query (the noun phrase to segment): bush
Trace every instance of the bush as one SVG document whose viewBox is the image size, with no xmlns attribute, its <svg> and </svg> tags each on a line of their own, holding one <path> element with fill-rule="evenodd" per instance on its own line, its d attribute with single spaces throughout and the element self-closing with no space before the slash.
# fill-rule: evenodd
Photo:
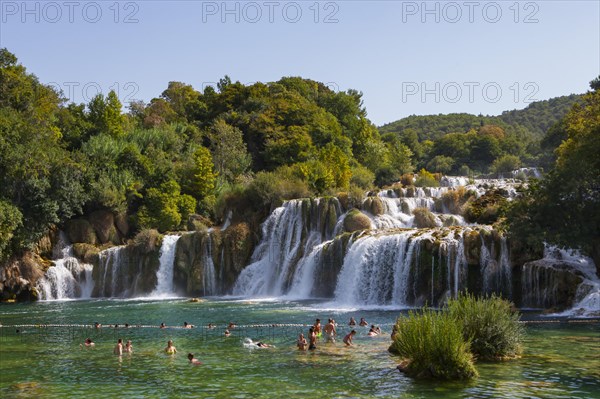
<svg viewBox="0 0 600 399">
<path fill-rule="evenodd" d="M 373 187 L 373 183 L 375 179 L 375 175 L 370 170 L 365 167 L 361 165 L 358 165 L 352 168 L 351 167 L 352 176 L 350 180 L 350 185 L 357 186 L 365 190 L 369 190 Z"/>
<path fill-rule="evenodd" d="M 356 209 L 351 209 L 345 217 L 343 222 L 344 230 L 347 232 L 351 232 L 370 229 L 371 227 L 371 220 L 363 213 Z"/>
<path fill-rule="evenodd" d="M 421 169 L 421 171 L 419 171 L 418 176 L 414 184 L 415 186 L 420 187 L 438 187 L 440 182 L 436 179 L 435 175 L 431 173 L 424 169 Z"/>
<path fill-rule="evenodd" d="M 160 246 L 162 238 L 161 234 L 155 229 L 144 229 L 139 232 L 133 239 L 133 245 L 138 248 L 144 253 L 148 253 L 156 249 Z"/>
<path fill-rule="evenodd" d="M 463 206 L 468 200 L 472 198 L 476 198 L 476 193 L 470 190 L 466 190 L 462 185 L 456 189 L 450 190 L 443 194 L 440 200 L 436 201 L 437 208 L 438 211 L 442 212 L 446 211 L 453 214 L 463 215 Z"/>
<path fill-rule="evenodd" d="M 463 337 L 460 324 L 446 312 L 441 312 L 425 309 L 420 312 L 409 312 L 408 316 L 398 319 L 395 338 L 389 350 L 393 353 L 400 355 L 408 361 L 407 365 L 403 368 L 407 375 L 417 378 L 436 378 L 449 380 L 462 379 L 468 379 L 479 376 L 473 362 L 473 357 L 469 350 L 471 345 Z"/>
<path fill-rule="evenodd" d="M 467 202 L 464 213 L 465 219 L 468 223 L 491 224 L 496 222 L 501 214 L 503 209 L 507 206 L 508 202 L 506 198 L 504 198 L 498 190 L 490 190 L 477 199 Z"/>
<path fill-rule="evenodd" d="M 461 327 L 465 341 L 471 341 L 471 351 L 478 359 L 491 360 L 513 358 L 518 356 L 522 351 L 523 328 L 519 323 L 519 314 L 512 311 L 510 302 L 494 295 L 488 298 L 478 299 L 471 295 L 460 295 L 459 298 L 448 301 L 448 312 L 451 317 L 456 320 Z"/>
</svg>

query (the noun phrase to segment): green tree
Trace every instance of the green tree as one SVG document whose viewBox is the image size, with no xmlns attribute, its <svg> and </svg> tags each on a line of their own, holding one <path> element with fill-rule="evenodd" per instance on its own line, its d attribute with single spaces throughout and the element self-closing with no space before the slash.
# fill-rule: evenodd
<svg viewBox="0 0 600 399">
<path fill-rule="evenodd" d="M 228 124 L 223 119 L 219 119 L 214 122 L 209 134 L 215 169 L 219 176 L 224 177 L 228 182 L 232 182 L 239 176 L 247 171 L 251 164 L 251 159 L 243 139 L 243 134 L 241 130 Z"/>
</svg>

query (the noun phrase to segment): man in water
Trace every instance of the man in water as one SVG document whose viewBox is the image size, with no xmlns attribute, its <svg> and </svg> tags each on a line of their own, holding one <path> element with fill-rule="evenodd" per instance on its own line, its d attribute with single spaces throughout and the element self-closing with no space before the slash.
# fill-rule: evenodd
<svg viewBox="0 0 600 399">
<path fill-rule="evenodd" d="M 352 327 L 356 325 L 356 322 L 354 318 L 352 317 L 351 317 L 349 322 L 349 326 L 353 326 Z"/>
<path fill-rule="evenodd" d="M 335 341 L 336 330 L 335 325 L 333 321 L 333 319 L 329 319 L 328 322 L 324 328 L 325 332 L 326 341 L 334 343 Z"/>
<path fill-rule="evenodd" d="M 299 350 L 303 350 L 303 351 L 307 349 L 307 341 L 304 336 L 303 333 L 300 333 L 297 341 L 297 345 Z"/>
<path fill-rule="evenodd" d="M 166 354 L 171 355 L 176 354 L 177 352 L 176 348 L 177 347 L 173 346 L 173 341 L 171 340 L 169 340 L 167 344 L 167 346 L 164 350 Z"/>
<path fill-rule="evenodd" d="M 123 345 L 122 340 L 123 339 L 119 338 L 117 344 L 114 349 L 114 354 L 117 355 L 121 356 L 123 352 Z"/>
<path fill-rule="evenodd" d="M 193 353 L 188 353 L 188 357 L 190 364 L 196 365 L 200 365 L 203 363 L 194 357 Z"/>
<path fill-rule="evenodd" d="M 185 329 L 189 329 L 193 328 L 193 325 L 189 324 L 186 322 L 185 321 L 183 326 Z"/>
<path fill-rule="evenodd" d="M 368 324 L 368 322 L 363 318 L 361 318 L 359 325 L 362 326 L 367 326 Z"/>
<path fill-rule="evenodd" d="M 224 337 L 229 337 L 231 334 L 229 330 L 230 329 L 226 329 L 224 335 L 226 336 Z"/>
<path fill-rule="evenodd" d="M 377 327 L 376 329 L 375 325 L 371 325 L 371 327 L 368 333 L 368 336 L 376 336 L 380 333 L 377 332 Z"/>
<path fill-rule="evenodd" d="M 355 329 L 354 331 L 353 329 L 351 332 L 344 337 L 343 341 L 346 345 L 347 346 L 351 346 L 353 345 L 352 341 L 353 337 L 356 333 Z"/>
<path fill-rule="evenodd" d="M 95 344 L 90 338 L 86 338 L 86 339 L 83 345 L 79 345 L 83 347 L 84 345 L 87 348 L 94 347 L 95 345 Z"/>
</svg>

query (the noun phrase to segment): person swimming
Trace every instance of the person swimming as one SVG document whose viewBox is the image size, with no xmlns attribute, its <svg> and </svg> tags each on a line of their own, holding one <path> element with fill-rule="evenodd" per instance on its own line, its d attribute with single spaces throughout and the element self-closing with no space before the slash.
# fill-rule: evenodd
<svg viewBox="0 0 600 399">
<path fill-rule="evenodd" d="M 171 355 L 176 354 L 177 352 L 176 348 L 177 347 L 173 346 L 173 342 L 174 341 L 170 340 L 167 342 L 167 346 L 164 350 L 166 354 Z"/>
<path fill-rule="evenodd" d="M 201 365 L 202 363 L 202 362 L 195 358 L 193 354 L 194 353 L 188 353 L 188 359 L 190 363 L 190 364 L 197 365 Z"/>
<path fill-rule="evenodd" d="M 166 326 L 164 322 L 160 324 L 160 328 L 162 329 L 166 328 Z"/>
<path fill-rule="evenodd" d="M 359 326 L 367 326 L 368 324 L 368 322 L 363 318 L 361 318 L 360 321 Z"/>
<path fill-rule="evenodd" d="M 375 336 L 379 335 L 378 329 L 375 325 L 371 325 L 371 327 L 367 335 L 370 336 Z"/>
<path fill-rule="evenodd" d="M 95 345 L 95 344 L 90 338 L 86 338 L 83 345 L 79 345 L 82 347 L 84 347 L 84 346 L 88 348 L 96 346 Z"/>
<path fill-rule="evenodd" d="M 229 337 L 231 334 L 229 330 L 230 329 L 226 329 L 224 333 L 225 337 Z"/>
<path fill-rule="evenodd" d="M 343 341 L 346 345 L 347 346 L 353 346 L 352 340 L 354 336 L 355 334 L 356 336 L 356 332 L 357 331 L 353 330 L 351 332 L 344 337 Z"/>
<path fill-rule="evenodd" d="M 186 322 L 183 323 L 183 328 L 188 329 L 194 328 L 192 327 L 194 326 Z"/>
<path fill-rule="evenodd" d="M 351 317 L 349 322 L 349 326 L 355 326 L 356 324 L 356 322 L 354 318 L 352 317 Z"/>
</svg>

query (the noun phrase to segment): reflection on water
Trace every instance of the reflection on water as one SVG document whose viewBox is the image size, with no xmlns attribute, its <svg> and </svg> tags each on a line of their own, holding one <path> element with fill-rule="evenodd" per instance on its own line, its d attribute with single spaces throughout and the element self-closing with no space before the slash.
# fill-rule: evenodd
<svg viewBox="0 0 600 399">
<path fill-rule="evenodd" d="M 526 352 L 522 359 L 504 363 L 478 363 L 481 378 L 467 383 L 415 382 L 395 370 L 397 359 L 388 354 L 389 332 L 399 311 L 342 311 L 322 308 L 320 304 L 312 302 L 249 301 L 213 300 L 194 304 L 181 299 L 160 301 L 78 301 L 7 305 L 1 306 L 0 351 L 0 397 L 131 397 L 300 398 L 327 395 L 331 397 L 434 398 L 600 398 L 600 323 L 527 325 Z M 333 345 L 321 343 L 315 352 L 300 352 L 295 349 L 295 336 L 318 317 L 322 320 L 332 317 L 336 319 L 340 336 L 350 330 L 346 323 L 350 317 L 365 317 L 370 324 L 380 325 L 385 332 L 381 337 L 366 337 L 367 327 L 357 329 L 356 347 L 346 348 L 340 343 Z M 133 340 L 134 353 L 118 357 L 111 353 L 118 338 Z M 276 345 L 273 349 L 255 350 L 243 348 L 245 337 Z M 163 349 L 171 338 L 179 352 L 173 356 L 164 355 Z M 189 351 L 205 364 L 191 367 L 186 359 Z M 94 349 L 83 349 L 79 346 L 88 336 L 97 343 Z M 229 321 L 239 325 L 228 339 L 223 332 Z M 43 327 L 44 324 L 84 324 L 88 327 Z M 179 328 L 185 321 L 194 324 L 194 329 Z M 11 328 L 5 326 L 22 324 L 42 326 Z M 106 326 L 99 329 L 91 328 L 95 321 Z M 171 327 L 164 329 L 156 328 L 162 322 Z M 217 326 L 213 329 L 206 328 L 209 322 Z M 105 327 L 119 323 L 119 328 Z M 125 322 L 134 327 L 124 329 Z"/>
</svg>

